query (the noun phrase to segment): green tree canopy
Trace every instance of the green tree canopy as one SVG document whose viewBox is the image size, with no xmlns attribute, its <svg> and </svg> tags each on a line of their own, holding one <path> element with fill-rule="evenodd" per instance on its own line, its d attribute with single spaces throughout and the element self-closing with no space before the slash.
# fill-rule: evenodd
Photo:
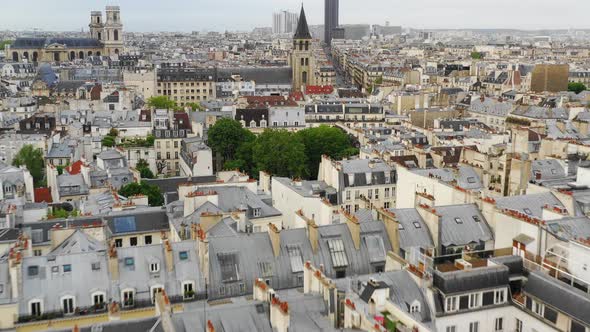
<svg viewBox="0 0 590 332">
<path fill-rule="evenodd" d="M 104 137 L 103 137 L 102 141 L 102 145 L 106 147 L 111 147 L 115 146 L 115 137 L 108 135 Z"/>
<path fill-rule="evenodd" d="M 168 98 L 167 96 L 155 96 L 148 99 L 148 106 L 158 109 L 176 109 L 176 103 Z"/>
<path fill-rule="evenodd" d="M 159 186 L 151 185 L 144 181 L 142 181 L 139 183 L 134 182 L 124 186 L 119 190 L 119 194 L 125 197 L 129 197 L 137 195 L 144 195 L 148 197 L 148 201 L 150 206 L 162 206 L 164 203 L 164 199 L 160 192 Z"/>
<path fill-rule="evenodd" d="M 204 109 L 204 108 L 200 103 L 188 102 L 190 103 L 185 103 L 185 107 L 189 107 L 193 110 L 191 111 L 203 111 Z"/>
<path fill-rule="evenodd" d="M 208 131 L 208 144 L 214 153 L 218 153 L 222 155 L 225 161 L 233 160 L 238 149 L 243 143 L 252 141 L 256 138 L 251 132 L 241 126 L 239 122 L 232 119 L 224 118 L 217 121 Z"/>
<path fill-rule="evenodd" d="M 117 137 L 119 133 L 119 131 L 115 128 L 111 128 L 109 132 L 108 136 Z"/>
<path fill-rule="evenodd" d="M 574 92 L 577 94 L 578 94 L 583 91 L 587 90 L 587 88 L 583 83 L 575 82 L 570 82 L 572 83 L 568 83 L 568 91 Z"/>
<path fill-rule="evenodd" d="M 307 159 L 305 151 L 305 146 L 301 138 L 294 133 L 283 130 L 274 130 L 266 129 L 255 141 L 252 148 L 252 155 L 255 156 L 255 172 L 261 171 L 265 171 L 275 176 L 295 178 L 302 178 L 308 176 L 306 167 Z"/>
<path fill-rule="evenodd" d="M 483 59 L 483 54 L 479 52 L 474 52 L 476 51 L 472 52 L 471 53 L 471 58 L 474 59 L 478 60 L 479 59 Z"/>
<path fill-rule="evenodd" d="M 312 179 L 317 176 L 322 154 L 335 159 L 340 159 L 352 156 L 358 154 L 358 149 L 354 148 L 348 135 L 339 128 L 323 125 L 315 128 L 308 128 L 298 132 L 297 134 L 302 140 L 305 146 L 305 152 L 307 156 L 307 166 L 308 174 Z"/>
<path fill-rule="evenodd" d="M 149 166 L 148 162 L 144 159 L 140 159 L 137 164 L 136 168 L 140 173 L 141 178 L 144 179 L 151 179 L 155 178 L 155 177 Z"/>
<path fill-rule="evenodd" d="M 42 150 L 31 145 L 27 144 L 22 147 L 13 159 L 12 164 L 14 166 L 19 167 L 23 165 L 27 168 L 33 178 L 35 186 L 40 186 L 44 176 L 44 155 Z"/>
</svg>

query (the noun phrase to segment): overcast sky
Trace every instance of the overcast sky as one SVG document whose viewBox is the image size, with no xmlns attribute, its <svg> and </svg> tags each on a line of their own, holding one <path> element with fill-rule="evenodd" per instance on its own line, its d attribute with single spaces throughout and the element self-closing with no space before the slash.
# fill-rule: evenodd
<svg viewBox="0 0 590 332">
<path fill-rule="evenodd" d="M 19 30 L 36 28 L 55 31 L 88 29 L 89 14 L 90 10 L 99 10 L 108 4 L 120 5 L 126 30 L 135 31 L 249 30 L 254 27 L 271 26 L 272 12 L 284 9 L 298 12 L 302 0 L 100 0 L 0 0 L 0 30 L 8 29 Z M 496 0 L 492 1 L 466 0 L 340 0 L 340 24 L 364 23 L 383 24 L 388 21 L 393 25 L 418 28 L 514 28 L 523 29 L 590 28 L 588 13 L 590 9 L 590 0 Z M 308 0 L 304 2 L 309 24 L 323 24 L 323 0 Z"/>
</svg>

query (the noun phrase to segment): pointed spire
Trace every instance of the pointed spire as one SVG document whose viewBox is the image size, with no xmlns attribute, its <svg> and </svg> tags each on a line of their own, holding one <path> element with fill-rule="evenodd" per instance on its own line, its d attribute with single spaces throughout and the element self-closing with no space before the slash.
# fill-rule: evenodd
<svg viewBox="0 0 590 332">
<path fill-rule="evenodd" d="M 297 29 L 293 38 L 296 39 L 312 39 L 307 22 L 304 9 L 302 5 L 297 27 Z"/>
</svg>

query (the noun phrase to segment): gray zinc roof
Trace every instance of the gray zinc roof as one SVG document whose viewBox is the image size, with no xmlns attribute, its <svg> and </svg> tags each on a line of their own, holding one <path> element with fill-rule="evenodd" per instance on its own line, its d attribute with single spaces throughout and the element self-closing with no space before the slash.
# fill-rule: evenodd
<svg viewBox="0 0 590 332">
<path fill-rule="evenodd" d="M 436 207 L 436 211 L 440 216 L 440 228 L 441 236 L 440 243 L 444 246 L 459 246 L 493 240 L 493 234 L 486 220 L 478 208 L 475 204 L 462 205 L 440 206 Z"/>
</svg>

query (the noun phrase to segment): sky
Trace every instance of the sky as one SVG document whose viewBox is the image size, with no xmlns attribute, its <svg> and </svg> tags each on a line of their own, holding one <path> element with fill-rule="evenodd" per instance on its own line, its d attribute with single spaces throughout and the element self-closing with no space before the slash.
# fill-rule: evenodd
<svg viewBox="0 0 590 332">
<path fill-rule="evenodd" d="M 18 1 L 0 0 L 0 30 L 29 30 L 35 28 L 43 30 L 60 31 L 88 30 L 89 11 L 104 9 L 104 5 L 119 5 L 125 29 L 129 31 L 246 31 L 255 27 L 272 26 L 272 12 L 282 10 L 299 11 L 302 0 L 108 0 L 22 0 Z M 590 0 L 497 0 L 491 1 L 469 0 L 340 0 L 340 24 L 368 23 L 373 24 L 384 24 L 387 20 L 392 25 L 425 29 L 450 28 L 454 29 L 474 28 L 556 29 L 561 28 L 590 28 L 590 21 L 587 14 L 590 10 Z M 323 24 L 323 0 L 307 0 L 303 2 L 310 25 Z"/>
</svg>

